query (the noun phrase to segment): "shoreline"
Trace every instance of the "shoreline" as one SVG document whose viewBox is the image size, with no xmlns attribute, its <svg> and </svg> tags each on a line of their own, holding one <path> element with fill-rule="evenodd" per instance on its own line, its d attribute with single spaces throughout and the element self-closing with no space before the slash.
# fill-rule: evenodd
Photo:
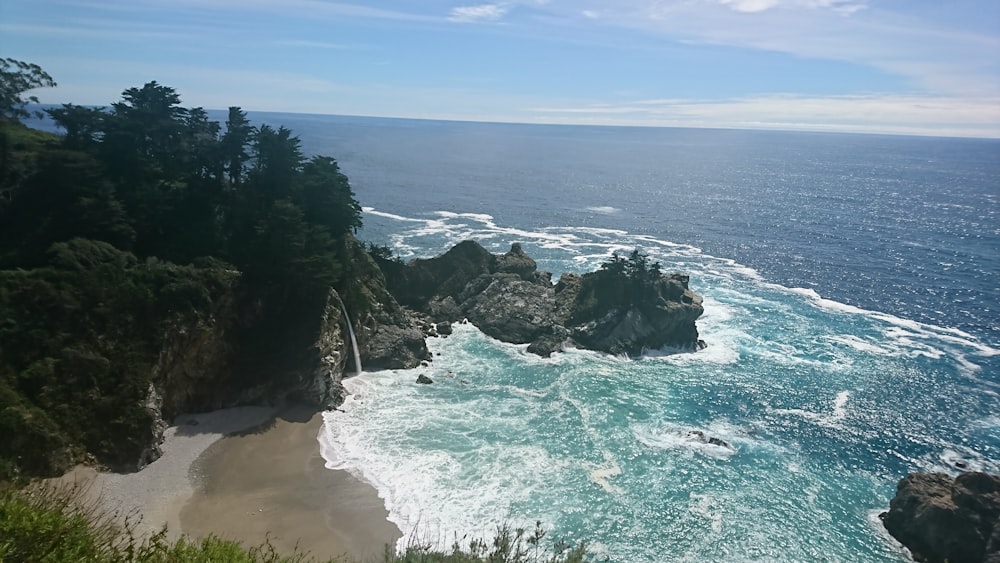
<svg viewBox="0 0 1000 563">
<path fill-rule="evenodd" d="M 189 476 L 190 469 L 200 455 L 213 444 L 227 435 L 264 424 L 278 413 L 272 407 L 244 406 L 198 414 L 178 416 L 174 424 L 165 430 L 161 457 L 135 473 L 117 473 L 100 471 L 93 467 L 80 465 L 60 477 L 48 481 L 58 486 L 77 486 L 83 489 L 81 500 L 95 504 L 108 513 L 129 521 L 139 536 L 150 536 L 166 527 L 168 539 L 174 540 L 180 536 L 181 527 L 179 517 L 180 508 L 194 492 L 194 485 Z"/>
<path fill-rule="evenodd" d="M 359 562 L 381 560 L 387 545 L 392 549 L 402 534 L 388 519 L 388 513 L 375 488 L 345 471 L 328 469 L 320 454 L 317 436 L 323 424 L 322 414 L 311 408 L 293 405 L 282 410 L 268 425 L 223 438 L 205 450 L 190 468 L 196 491 L 179 510 L 181 529 L 186 535 L 197 538 L 211 534 L 239 541 L 248 546 L 259 545 L 267 539 L 278 552 L 289 555 L 298 550 L 319 558 L 342 558 Z"/>
<path fill-rule="evenodd" d="M 375 488 L 345 471 L 327 469 L 316 439 L 324 421 L 317 409 L 294 404 L 278 409 L 267 407 L 240 407 L 193 415 L 182 415 L 164 432 L 163 455 L 139 472 L 126 474 L 100 472 L 91 467 L 79 466 L 51 482 L 59 486 L 79 486 L 84 489 L 82 500 L 94 503 L 121 521 L 128 520 L 137 535 L 148 536 L 167 528 L 166 538 L 172 542 L 183 535 L 195 540 L 213 535 L 241 542 L 246 547 L 260 546 L 267 540 L 279 554 L 288 555 L 305 552 L 316 558 L 342 558 L 351 562 L 381 561 L 387 544 L 393 549 L 402 532 L 387 519 L 388 513 Z"/>
</svg>

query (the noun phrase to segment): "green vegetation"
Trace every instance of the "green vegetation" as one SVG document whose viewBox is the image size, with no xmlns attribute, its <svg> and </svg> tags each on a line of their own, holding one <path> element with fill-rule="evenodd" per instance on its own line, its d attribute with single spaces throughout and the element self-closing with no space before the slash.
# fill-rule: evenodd
<svg viewBox="0 0 1000 563">
<path fill-rule="evenodd" d="M 578 303 L 576 318 L 570 320 L 575 322 L 582 318 L 600 318 L 612 310 L 627 308 L 637 303 L 655 302 L 659 296 L 658 286 L 663 276 L 661 264 L 655 261 L 650 261 L 647 255 L 635 248 L 626 259 L 616 252 L 600 266 L 599 270 L 585 277 L 586 282 L 577 297 Z"/>
<path fill-rule="evenodd" d="M 47 112 L 67 133 L 61 137 L 30 130 L 15 119 L 27 115 L 25 91 L 55 84 L 38 66 L 3 58 L 0 62 L 0 364 L 0 435 L 14 437 L 0 442 L 0 480 L 55 474 L 86 458 L 117 469 L 135 468 L 152 439 L 153 414 L 144 405 L 167 333 L 216 321 L 224 304 L 230 317 L 233 356 L 241 358 L 226 388 L 249 388 L 266 382 L 296 355 L 310 316 L 332 286 L 351 296 L 358 267 L 352 234 L 361 224 L 361 209 L 347 180 L 332 157 L 304 157 L 298 139 L 285 127 L 252 126 L 241 108 L 231 107 L 224 127 L 208 118 L 203 108 L 183 108 L 174 89 L 153 82 L 127 90 L 107 108 L 89 108 L 67 104 Z"/>
<path fill-rule="evenodd" d="M 299 552 L 288 556 L 279 555 L 268 542 L 248 549 L 235 542 L 223 540 L 213 536 L 196 542 L 184 537 L 174 542 L 167 541 L 165 530 L 144 539 L 136 533 L 137 521 L 133 514 L 121 518 L 118 514 L 104 512 L 97 503 L 83 501 L 82 489 L 74 487 L 60 488 L 41 486 L 33 486 L 22 489 L 6 489 L 0 493 L 0 561 L 29 563 L 83 561 L 95 563 L 147 562 L 152 563 L 199 562 L 210 563 L 296 563 L 314 560 Z"/>
<path fill-rule="evenodd" d="M 581 563 L 585 560 L 586 552 L 584 543 L 572 546 L 564 542 L 557 542 L 549 548 L 543 541 L 547 534 L 539 520 L 531 533 L 522 528 L 513 529 L 509 524 L 499 525 L 491 541 L 473 537 L 464 548 L 458 541 L 453 544 L 451 552 L 438 552 L 427 546 L 412 545 L 403 554 L 387 558 L 387 563 Z"/>
<path fill-rule="evenodd" d="M 27 117 L 31 114 L 23 107 L 29 103 L 38 103 L 38 98 L 34 96 L 24 96 L 25 92 L 38 88 L 51 87 L 57 86 L 55 82 L 40 66 L 9 58 L 0 58 L 0 119 L 17 119 Z"/>
<path fill-rule="evenodd" d="M 265 537 L 264 544 L 248 548 L 232 541 L 223 540 L 213 536 L 197 541 L 184 537 L 172 542 L 167 539 L 165 530 L 148 537 L 141 537 L 136 530 L 138 522 L 134 516 L 104 512 L 96 501 L 84 501 L 85 491 L 76 486 L 60 487 L 36 485 L 25 488 L 0 490 L 0 561 L 31 563 L 77 561 L 96 563 L 179 563 L 184 562 L 227 563 L 302 563 L 317 560 L 308 554 L 299 552 L 288 555 L 278 554 Z M 382 563 L 583 563 L 585 550 L 582 545 L 574 547 L 559 543 L 550 549 L 544 545 L 545 532 L 539 522 L 533 532 L 501 526 L 491 541 L 472 539 L 465 548 L 456 543 L 446 554 L 416 544 L 397 556 L 387 547 Z"/>
<path fill-rule="evenodd" d="M 98 240 L 74 239 L 52 245 L 47 266 L 28 270 L 0 270 L 0 409 L 0 433 L 10 438 L 0 442 L 0 475 L 55 475 L 88 453 L 112 467 L 125 469 L 135 465 L 150 438 L 151 414 L 143 405 L 169 319 L 207 317 L 234 283 L 234 273 L 219 267 L 181 266 L 149 259 L 140 264 L 135 256 Z"/>
<path fill-rule="evenodd" d="M 218 538 L 167 540 L 165 531 L 145 538 L 136 534 L 135 515 L 110 514 L 83 500 L 82 491 L 25 484 L 37 477 L 56 475 L 82 460 L 123 470 L 136 469 L 154 439 L 154 410 L 147 404 L 168 337 L 214 324 L 224 314 L 234 362 L 224 381 L 237 395 L 274 376 L 280 363 L 300 352 L 296 347 L 332 285 L 356 312 L 384 306 L 360 280 L 382 273 L 351 235 L 361 224 L 361 209 L 347 180 L 332 157 L 304 157 L 298 139 L 285 127 L 252 126 L 241 108 L 230 107 L 224 130 L 200 108 L 183 108 L 174 89 L 152 82 L 126 90 L 108 109 L 66 105 L 47 112 L 66 131 L 62 137 L 33 131 L 16 120 L 26 116 L 27 91 L 56 84 L 39 66 L 0 58 L 0 437 L 0 562 L 292 562 L 313 560 L 303 553 L 278 554 L 268 542 L 250 549 Z M 583 548 L 556 544 L 553 552 L 543 545 L 540 526 L 532 534 L 502 526 L 492 542 L 474 540 L 445 554 L 416 544 L 400 555 L 387 553 L 384 562 L 529 563 L 571 563 L 583 560 Z M 380 259 L 393 261 L 387 248 L 370 248 Z"/>
</svg>

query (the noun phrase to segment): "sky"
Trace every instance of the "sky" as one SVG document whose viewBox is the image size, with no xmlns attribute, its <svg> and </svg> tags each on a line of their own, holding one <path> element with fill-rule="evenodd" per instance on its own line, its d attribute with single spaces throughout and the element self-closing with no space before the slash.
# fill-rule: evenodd
<svg viewBox="0 0 1000 563">
<path fill-rule="evenodd" d="M 122 90 L 154 80 L 177 89 L 185 106 L 221 109 L 236 105 L 248 110 L 508 122 L 750 128 L 959 136 L 1000 137 L 1000 0 L 388 0 L 353 3 L 325 0 L 0 0 L 0 55 L 39 64 L 58 82 L 58 87 L 34 92 L 43 102 L 107 105 L 120 99 Z"/>
</svg>

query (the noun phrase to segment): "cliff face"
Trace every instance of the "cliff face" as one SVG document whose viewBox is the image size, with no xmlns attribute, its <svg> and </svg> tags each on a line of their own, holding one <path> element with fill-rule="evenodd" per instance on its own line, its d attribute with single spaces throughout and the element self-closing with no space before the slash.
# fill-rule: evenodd
<svg viewBox="0 0 1000 563">
<path fill-rule="evenodd" d="M 363 367 L 367 369 L 403 369 L 416 367 L 422 361 L 430 359 L 430 355 L 417 319 L 398 303 L 387 287 L 383 272 L 372 258 L 357 241 L 350 239 L 343 250 L 348 254 L 348 261 L 352 266 L 350 280 L 346 285 L 344 300 L 350 313 L 358 343 Z"/>
<path fill-rule="evenodd" d="M 1000 477 L 977 472 L 965 472 L 954 478 L 942 473 L 908 475 L 899 482 L 896 495 L 891 501 L 889 511 L 881 515 L 885 527 L 896 539 L 911 550 L 915 560 L 934 563 L 947 561 L 951 563 L 1000 562 Z"/>
<path fill-rule="evenodd" d="M 646 349 L 673 347 L 682 350 L 696 350 L 700 345 L 695 320 L 702 314 L 701 297 L 690 291 L 687 276 L 679 274 L 663 275 L 657 270 L 641 270 L 640 274 L 603 270 L 578 276 L 567 274 L 554 286 L 548 272 L 537 270 L 536 264 L 516 242 L 506 254 L 494 256 L 474 241 L 464 241 L 438 257 L 414 260 L 408 264 L 390 263 L 384 268 L 389 278 L 388 287 L 399 301 L 428 315 L 433 322 L 453 322 L 466 318 L 489 336 L 511 343 L 529 343 L 529 351 L 545 356 L 569 344 L 605 352 L 636 354 Z"/>
<path fill-rule="evenodd" d="M 298 352 L 291 355 L 284 365 L 270 366 L 273 371 L 267 378 L 247 378 L 240 371 L 238 336 L 241 313 L 235 287 L 207 315 L 175 319 L 169 323 L 157 361 L 152 370 L 152 381 L 144 404 L 151 416 L 151 424 L 145 439 L 147 444 L 137 464 L 139 468 L 159 458 L 163 431 L 175 416 L 188 412 L 201 412 L 245 404 L 274 403 L 289 398 L 327 408 L 335 407 L 342 402 L 342 387 L 340 383 L 349 353 L 340 295 L 333 289 L 328 290 L 322 305 L 315 310 L 308 337 L 297 345 Z"/>
<path fill-rule="evenodd" d="M 236 284 L 206 312 L 195 318 L 177 319 L 170 324 L 153 371 L 152 383 L 144 405 L 152 416 L 146 447 L 139 462 L 139 467 L 157 458 L 167 422 L 180 413 L 205 411 L 243 404 L 275 403 L 288 398 L 325 408 L 334 408 L 343 401 L 342 377 L 355 372 L 347 323 L 356 334 L 363 367 L 378 369 L 415 367 L 429 356 L 420 328 L 389 294 L 382 273 L 357 241 L 349 237 L 340 251 L 350 253 L 347 259 L 353 266 L 351 275 L 340 291 L 329 287 L 324 294 L 299 298 L 279 315 L 269 315 L 267 300 L 240 295 Z M 277 351 L 257 358 L 254 349 L 260 342 L 281 336 L 282 341 L 274 346 Z M 246 373 L 253 365 L 261 365 L 256 374 Z"/>
<path fill-rule="evenodd" d="M 142 261 L 107 244 L 79 239 L 54 246 L 52 266 L 30 271 L 0 271 L 0 306 L 7 314 L 0 328 L 0 434 L 15 437 L 0 444 L 0 474 L 53 475 L 84 459 L 130 471 L 159 458 L 163 430 L 176 415 L 246 404 L 273 404 L 290 397 L 329 409 L 342 401 L 341 377 L 354 371 L 348 327 L 355 333 L 363 366 L 368 369 L 411 368 L 431 359 L 423 335 L 448 330 L 448 323 L 468 318 L 489 336 L 509 342 L 530 343 L 529 351 L 545 356 L 569 343 L 614 353 L 634 353 L 667 345 L 691 350 L 698 342 L 694 321 L 701 312 L 700 299 L 686 288 L 686 277 L 657 275 L 638 284 L 599 272 L 582 276 L 565 275 L 556 285 L 516 243 L 507 254 L 493 255 L 474 242 L 461 243 L 441 257 L 410 263 L 377 264 L 353 236 L 338 239 L 337 261 L 344 269 L 336 286 L 241 283 L 241 274 L 226 264 L 209 259 L 185 267 L 153 259 Z"/>
</svg>

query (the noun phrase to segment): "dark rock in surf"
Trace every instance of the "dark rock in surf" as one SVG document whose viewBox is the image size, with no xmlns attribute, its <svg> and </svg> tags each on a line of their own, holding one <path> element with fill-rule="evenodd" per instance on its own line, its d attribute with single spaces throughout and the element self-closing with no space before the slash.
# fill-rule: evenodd
<svg viewBox="0 0 1000 563">
<path fill-rule="evenodd" d="M 684 351 L 697 351 L 699 337 L 695 321 L 703 313 L 702 298 L 688 289 L 688 276 L 681 274 L 659 275 L 638 281 L 634 278 L 606 270 L 601 270 L 583 275 L 567 326 L 572 331 L 573 339 L 583 347 L 615 354 L 641 354 L 644 350 L 670 347 Z"/>
<path fill-rule="evenodd" d="M 534 340 L 527 348 L 527 352 L 544 357 L 549 357 L 554 353 L 563 351 L 569 339 L 569 333 L 564 327 L 553 325 L 547 334 L 543 334 Z"/>
<path fill-rule="evenodd" d="M 390 291 L 399 303 L 426 311 L 430 302 L 439 300 L 443 305 L 449 296 L 454 301 L 470 282 L 480 276 L 496 271 L 496 257 L 474 241 L 462 241 L 442 255 L 428 259 L 416 259 L 408 263 L 402 270 L 400 276 L 387 279 Z M 459 320 L 455 319 L 436 318 L 435 320 Z"/>
<path fill-rule="evenodd" d="M 555 302 L 552 284 L 547 282 L 528 281 L 517 275 L 508 273 L 497 273 L 490 276 L 483 276 L 470 285 L 470 294 L 463 304 L 468 320 L 489 336 L 511 343 L 528 343 L 539 337 L 553 324 L 558 323 L 553 314 Z"/>
<path fill-rule="evenodd" d="M 978 472 L 965 472 L 954 478 L 944 473 L 912 473 L 898 482 L 896 494 L 890 503 L 890 510 L 880 515 L 886 530 L 911 551 L 916 561 L 961 563 L 984 562 L 1000 563 L 1000 477 Z"/>
<path fill-rule="evenodd" d="M 537 268 L 536 262 L 525 253 L 520 243 L 515 242 L 507 253 L 497 257 L 496 272 L 516 274 L 524 279 L 531 279 Z"/>
<path fill-rule="evenodd" d="M 487 335 L 505 342 L 529 344 L 529 352 L 547 356 L 569 345 L 617 354 L 640 354 L 645 350 L 669 347 L 681 351 L 695 351 L 700 347 L 695 321 L 703 312 L 702 299 L 688 288 L 688 276 L 680 274 L 661 275 L 658 267 L 640 270 L 641 276 L 622 270 L 605 269 L 582 275 L 566 274 L 553 286 L 549 272 L 538 271 L 536 262 L 525 254 L 520 244 L 514 243 L 504 255 L 493 255 L 474 241 L 464 241 L 438 257 L 415 260 L 386 272 L 388 287 L 399 302 L 420 311 L 436 323 L 470 321 Z"/>
<path fill-rule="evenodd" d="M 433 380 L 423 374 L 419 374 L 416 380 L 417 385 L 418 384 L 432 384 Z"/>
<path fill-rule="evenodd" d="M 713 445 L 725 448 L 730 450 L 734 450 L 731 444 L 717 437 L 711 436 L 700 430 L 692 430 L 687 432 L 683 437 L 689 441 Z"/>
<path fill-rule="evenodd" d="M 378 369 L 406 369 L 411 368 L 430 358 L 430 354 L 427 348 L 423 333 L 414 326 L 378 325 L 367 340 L 367 346 L 363 364 L 365 368 Z"/>
</svg>

